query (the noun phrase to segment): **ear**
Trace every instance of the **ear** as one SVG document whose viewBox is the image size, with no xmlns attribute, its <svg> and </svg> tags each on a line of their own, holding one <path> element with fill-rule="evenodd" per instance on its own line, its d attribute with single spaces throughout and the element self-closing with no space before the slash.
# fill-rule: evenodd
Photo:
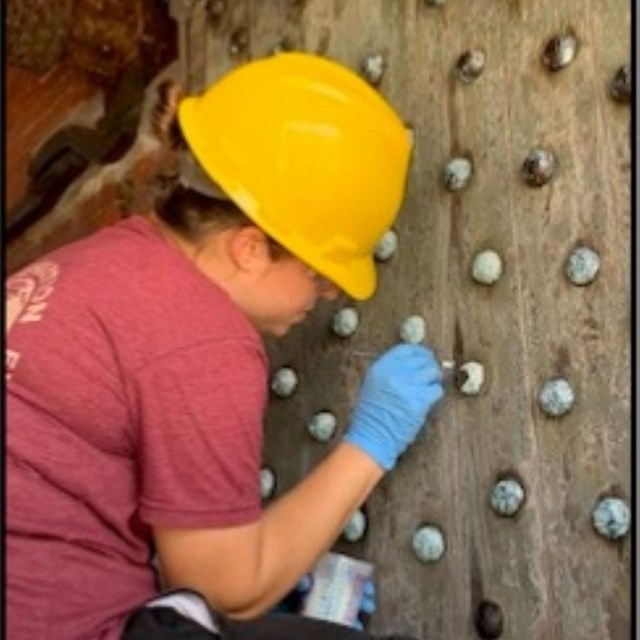
<svg viewBox="0 0 640 640">
<path fill-rule="evenodd" d="M 262 271 L 271 261 L 268 245 L 268 240 L 266 234 L 256 226 L 250 225 L 231 230 L 232 232 L 229 238 L 229 254 L 233 262 L 239 270 L 248 272 Z"/>
</svg>

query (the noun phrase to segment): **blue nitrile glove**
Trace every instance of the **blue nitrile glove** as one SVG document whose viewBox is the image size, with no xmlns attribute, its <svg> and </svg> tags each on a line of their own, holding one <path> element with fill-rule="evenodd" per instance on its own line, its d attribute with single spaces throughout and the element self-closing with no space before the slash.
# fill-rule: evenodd
<svg viewBox="0 0 640 640">
<path fill-rule="evenodd" d="M 443 395 L 441 366 L 430 349 L 422 345 L 400 344 L 391 348 L 372 364 L 365 377 L 349 428 L 344 439 L 364 451 L 386 470 L 391 470 L 399 457 L 416 438 L 431 409 Z"/>
<path fill-rule="evenodd" d="M 272 612 L 285 613 L 299 613 L 305 599 L 313 587 L 313 574 L 305 574 L 296 585 L 272 610 Z M 376 610 L 376 595 L 375 586 L 373 579 L 369 579 L 364 583 L 363 595 L 360 603 L 358 617 L 353 626 L 354 629 L 363 630 L 367 625 L 371 616 Z"/>
<path fill-rule="evenodd" d="M 360 604 L 360 608 L 357 621 L 353 624 L 353 628 L 363 631 L 367 626 L 371 617 L 377 608 L 376 595 L 376 591 L 374 581 L 370 578 L 364 584 L 363 596 Z"/>
<path fill-rule="evenodd" d="M 271 611 L 275 613 L 291 613 L 295 614 L 300 612 L 305 599 L 313 587 L 313 574 L 305 574 L 296 585 Z M 377 609 L 375 585 L 373 579 L 368 579 L 364 584 L 363 595 L 360 603 L 358 615 L 352 626 L 355 630 L 364 630 L 368 624 L 372 615 Z"/>
</svg>

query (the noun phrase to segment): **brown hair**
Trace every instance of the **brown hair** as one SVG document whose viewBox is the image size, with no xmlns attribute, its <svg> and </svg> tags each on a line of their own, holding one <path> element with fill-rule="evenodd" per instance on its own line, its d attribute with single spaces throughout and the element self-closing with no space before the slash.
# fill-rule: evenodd
<svg viewBox="0 0 640 640">
<path fill-rule="evenodd" d="M 239 228 L 256 224 L 231 200 L 213 198 L 185 186 L 176 180 L 167 195 L 158 199 L 155 209 L 159 219 L 186 240 L 196 244 L 210 233 L 232 228 Z M 181 87 L 174 80 L 166 80 L 158 86 L 158 100 L 153 110 L 151 118 L 152 130 L 159 140 L 169 149 L 176 151 L 189 149 L 177 119 L 177 106 L 183 95 Z M 273 258 L 289 253 L 280 245 L 269 237 L 270 250 Z"/>
<path fill-rule="evenodd" d="M 158 99 L 153 109 L 151 117 L 151 124 L 153 132 L 162 143 L 167 147 L 174 150 L 186 148 L 186 142 L 182 134 L 177 118 L 177 110 L 178 104 L 183 96 L 183 91 L 179 84 L 173 80 L 165 80 L 158 87 Z"/>
</svg>

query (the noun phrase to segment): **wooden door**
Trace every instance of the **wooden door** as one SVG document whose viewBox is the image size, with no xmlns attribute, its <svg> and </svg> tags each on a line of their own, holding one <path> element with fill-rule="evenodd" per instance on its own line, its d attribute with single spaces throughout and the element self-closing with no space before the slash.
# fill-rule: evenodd
<svg viewBox="0 0 640 640">
<path fill-rule="evenodd" d="M 357 305 L 362 323 L 354 337 L 343 339 L 329 329 L 335 312 L 350 302 L 343 300 L 319 309 L 313 319 L 270 348 L 273 369 L 289 364 L 299 373 L 299 388 L 290 399 L 273 398 L 268 415 L 265 463 L 276 471 L 280 495 L 299 480 L 333 445 L 316 443 L 307 433 L 308 420 L 321 409 L 334 411 L 343 432 L 368 361 L 353 352 L 378 352 L 398 341 L 399 324 L 414 313 L 425 316 L 429 343 L 441 357 L 482 363 L 486 378 L 479 395 L 464 396 L 454 384 L 416 444 L 367 502 L 368 531 L 360 543 L 339 542 L 335 548 L 375 563 L 380 599 L 372 631 L 399 631 L 442 640 L 492 636 L 475 619 L 482 601 L 494 602 L 503 613 L 503 638 L 523 640 L 623 640 L 629 637 L 629 537 L 611 541 L 596 533 L 591 516 L 601 497 L 614 496 L 628 506 L 630 487 L 630 106 L 612 98 L 609 85 L 617 70 L 629 62 L 630 3 L 624 0 L 449 0 L 439 5 L 421 0 L 238 0 L 234 2 L 197 2 L 183 15 L 182 62 L 188 89 L 196 92 L 245 60 L 269 55 L 275 46 L 322 53 L 358 71 L 365 56 L 381 53 L 387 66 L 378 88 L 414 130 L 415 148 L 405 205 L 395 228 L 400 242 L 396 256 L 379 266 L 379 291 L 371 301 Z M 538 396 L 546 380 L 564 377 L 575 393 L 575 406 L 565 415 L 552 418 L 539 409 Z M 424 522 L 440 527 L 447 547 L 440 561 L 423 564 L 412 553 L 412 535 Z M 506 476 L 519 480 L 527 497 L 514 517 L 498 516 L 489 499 L 496 482 Z M 584 245 L 600 257 L 600 272 L 590 285 L 575 285 L 564 273 L 571 252 Z M 523 179 L 522 164 L 535 148 L 553 152 L 557 164 L 549 183 L 533 188 Z M 470 275 L 475 254 L 490 249 L 502 257 L 503 276 L 492 286 L 478 284 Z M 575 37 L 575 57 L 554 72 L 543 63 L 543 53 L 552 37 Z M 454 156 L 471 160 L 474 173 L 466 189 L 452 192 L 443 185 L 443 169 Z M 455 69 L 459 58 L 469 50 L 482 50 L 487 60 L 482 74 L 464 83 Z"/>
</svg>

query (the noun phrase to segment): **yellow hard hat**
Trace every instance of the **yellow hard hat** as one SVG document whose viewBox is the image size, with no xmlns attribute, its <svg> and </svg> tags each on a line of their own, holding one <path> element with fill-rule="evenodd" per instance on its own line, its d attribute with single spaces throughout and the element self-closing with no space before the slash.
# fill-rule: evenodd
<svg viewBox="0 0 640 640">
<path fill-rule="evenodd" d="M 245 64 L 231 72 L 201 95 L 185 98 L 178 106 L 178 120 L 189 147 L 204 170 L 257 225 L 289 251 L 356 299 L 367 299 L 376 289 L 376 272 L 372 254 L 376 244 L 393 223 L 402 204 L 412 144 L 410 133 L 388 103 L 357 74 L 337 63 L 315 55 L 300 53 L 284 53 Z"/>
</svg>

